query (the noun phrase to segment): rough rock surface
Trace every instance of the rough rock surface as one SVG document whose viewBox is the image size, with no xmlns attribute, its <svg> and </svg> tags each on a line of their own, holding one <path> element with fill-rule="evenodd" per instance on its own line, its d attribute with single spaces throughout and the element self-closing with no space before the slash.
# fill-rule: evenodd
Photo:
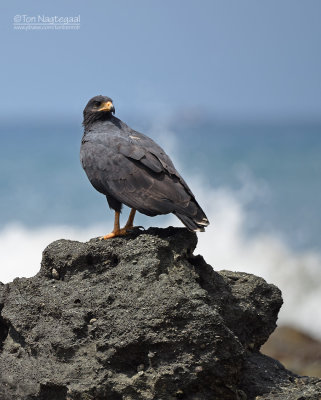
<svg viewBox="0 0 321 400">
<path fill-rule="evenodd" d="M 40 272 L 33 278 L 16 279 L 11 283 L 0 287 L 0 400 L 147 400 L 282 399 L 300 400 L 321 398 L 321 381 L 315 378 L 299 377 L 283 368 L 277 361 L 260 354 L 259 349 L 275 328 L 277 316 L 282 300 L 280 290 L 254 275 L 225 271 L 215 272 L 201 257 L 193 255 L 197 240 L 196 235 L 183 228 L 151 229 L 144 232 L 136 232 L 126 237 L 103 241 L 94 239 L 86 243 L 64 240 L 55 241 L 44 250 Z"/>
</svg>

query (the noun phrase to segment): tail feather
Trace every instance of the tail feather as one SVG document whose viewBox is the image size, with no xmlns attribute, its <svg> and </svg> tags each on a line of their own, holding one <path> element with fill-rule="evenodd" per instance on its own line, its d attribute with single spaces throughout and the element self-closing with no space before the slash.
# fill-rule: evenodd
<svg viewBox="0 0 321 400">
<path fill-rule="evenodd" d="M 192 216 L 184 214 L 178 212 L 174 212 L 174 213 L 190 231 L 196 231 L 203 232 L 205 231 L 205 227 L 209 225 L 209 221 L 204 213 L 200 207 L 197 212 L 196 216 Z"/>
</svg>

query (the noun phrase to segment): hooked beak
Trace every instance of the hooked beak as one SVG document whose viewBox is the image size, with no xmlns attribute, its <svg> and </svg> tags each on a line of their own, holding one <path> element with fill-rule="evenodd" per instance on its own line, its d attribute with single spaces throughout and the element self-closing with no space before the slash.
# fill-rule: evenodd
<svg viewBox="0 0 321 400">
<path fill-rule="evenodd" d="M 106 111 L 110 112 L 114 114 L 115 113 L 115 109 L 113 103 L 110 101 L 109 101 L 102 103 L 102 104 L 98 110 L 99 111 Z"/>
</svg>

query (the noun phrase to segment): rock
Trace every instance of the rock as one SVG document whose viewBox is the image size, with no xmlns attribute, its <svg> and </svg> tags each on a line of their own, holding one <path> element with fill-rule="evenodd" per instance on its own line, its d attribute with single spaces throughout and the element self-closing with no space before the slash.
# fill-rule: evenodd
<svg viewBox="0 0 321 400">
<path fill-rule="evenodd" d="M 313 378 L 301 378 L 286 370 L 276 361 L 260 354 L 259 350 L 276 326 L 277 315 L 282 303 L 281 294 L 278 288 L 253 275 L 226 271 L 216 272 L 201 257 L 192 255 L 198 238 L 184 228 L 150 229 L 144 232 L 135 231 L 131 235 L 106 241 L 92 240 L 86 243 L 64 240 L 55 241 L 44 250 L 40 273 L 31 279 L 15 279 L 12 283 L 0 286 L 0 400 L 154 400 L 271 399 L 319 399 L 321 392 L 321 381 Z"/>
<path fill-rule="evenodd" d="M 318 378 L 304 377 L 300 377 L 289 371 L 284 368 L 281 363 L 267 356 L 255 352 L 246 356 L 242 371 L 240 388 L 244 390 L 248 399 L 263 400 L 320 400 L 321 392 L 321 380 Z"/>
</svg>

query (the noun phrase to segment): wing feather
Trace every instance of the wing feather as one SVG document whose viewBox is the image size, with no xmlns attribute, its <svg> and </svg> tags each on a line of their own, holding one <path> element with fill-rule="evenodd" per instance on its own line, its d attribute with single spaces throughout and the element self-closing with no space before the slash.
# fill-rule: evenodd
<svg viewBox="0 0 321 400">
<path fill-rule="evenodd" d="M 205 215 L 200 208 L 193 194 L 174 166 L 170 159 L 161 147 L 156 144 L 153 140 L 138 132 L 131 130 L 129 136 L 121 138 L 120 134 L 100 136 L 99 140 L 89 141 L 82 144 L 81 153 L 82 164 L 90 181 L 98 191 L 112 196 L 120 202 L 134 208 L 147 215 L 154 215 L 172 213 L 179 213 L 194 219 L 201 212 Z"/>
</svg>

